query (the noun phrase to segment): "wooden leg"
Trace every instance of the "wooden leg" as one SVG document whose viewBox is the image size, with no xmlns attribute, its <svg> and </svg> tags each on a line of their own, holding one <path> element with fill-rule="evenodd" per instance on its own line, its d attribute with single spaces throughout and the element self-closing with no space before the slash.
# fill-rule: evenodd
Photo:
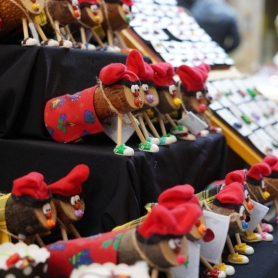
<svg viewBox="0 0 278 278">
<path fill-rule="evenodd" d="M 40 234 L 35 234 L 35 238 L 38 243 L 40 247 L 44 247 L 45 245 L 40 236 L 38 235 Z"/>
<path fill-rule="evenodd" d="M 144 111 L 142 112 L 143 116 L 143 117 L 147 123 L 151 131 L 154 136 L 154 137 L 159 138 L 160 138 L 159 134 L 158 133 L 150 119 L 147 114 L 146 111 Z"/>
<path fill-rule="evenodd" d="M 234 247 L 233 246 L 229 235 L 227 235 L 226 242 L 228 246 L 229 250 L 234 257 L 235 254 Z"/>
<path fill-rule="evenodd" d="M 47 39 L 47 38 L 44 33 L 41 27 L 36 21 L 37 20 L 34 20 L 34 24 L 38 33 L 40 36 L 42 40 L 42 41 L 46 41 Z"/>
<path fill-rule="evenodd" d="M 170 269 L 166 272 L 167 278 L 175 278 Z"/>
<path fill-rule="evenodd" d="M 162 135 L 166 136 L 167 134 L 164 123 L 163 118 L 164 117 L 160 114 L 159 113 L 158 118 L 159 122 L 162 133 Z"/>
<path fill-rule="evenodd" d="M 130 113 L 132 112 L 128 112 L 127 114 L 137 134 L 140 140 L 143 144 L 146 144 L 146 141 L 141 131 L 136 123 L 132 114 Z"/>
<path fill-rule="evenodd" d="M 158 278 L 158 273 L 159 273 L 158 269 L 154 268 L 152 269 L 151 278 Z"/>
<path fill-rule="evenodd" d="M 211 271 L 213 271 L 214 270 L 210 263 L 201 255 L 200 256 L 200 260 L 204 265 L 204 266 L 210 270 Z"/>
<path fill-rule="evenodd" d="M 236 240 L 238 245 L 242 244 L 242 243 L 239 233 L 237 233 L 235 234 Z"/>
<path fill-rule="evenodd" d="M 23 30 L 24 39 L 29 37 L 28 27 L 27 20 L 26 18 L 22 18 L 22 22 Z"/>
<path fill-rule="evenodd" d="M 117 126 L 117 144 L 118 146 L 122 144 L 122 120 L 118 114 L 117 118 L 118 116 L 117 121 L 118 125 Z"/>
<path fill-rule="evenodd" d="M 60 228 L 63 240 L 68 240 L 67 232 L 64 226 L 61 226 Z"/>
<path fill-rule="evenodd" d="M 176 123 L 175 123 L 169 114 L 164 114 L 165 118 L 168 120 L 172 127 L 177 127 Z"/>
<path fill-rule="evenodd" d="M 85 44 L 87 43 L 85 31 L 84 27 L 80 27 L 81 41 L 84 45 Z"/>
<path fill-rule="evenodd" d="M 71 222 L 68 226 L 68 227 L 72 233 L 73 233 L 76 238 L 81 238 L 81 236 L 72 223 Z"/>
</svg>

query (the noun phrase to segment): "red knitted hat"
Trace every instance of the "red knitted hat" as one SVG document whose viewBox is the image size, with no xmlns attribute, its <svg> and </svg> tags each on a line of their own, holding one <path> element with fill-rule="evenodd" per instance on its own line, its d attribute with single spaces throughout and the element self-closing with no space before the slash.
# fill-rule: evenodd
<svg viewBox="0 0 278 278">
<path fill-rule="evenodd" d="M 263 160 L 263 162 L 267 163 L 270 166 L 272 173 L 278 172 L 278 158 L 276 156 L 272 155 L 270 155 L 266 156 Z"/>
<path fill-rule="evenodd" d="M 134 49 L 129 52 L 126 62 L 127 69 L 133 72 L 138 76 L 141 81 L 154 81 L 154 76 L 153 78 L 154 72 L 152 68 L 149 64 L 145 62 L 142 55 L 138 50 Z"/>
<path fill-rule="evenodd" d="M 133 4 L 134 4 L 132 0 L 121 0 L 122 3 L 127 5 L 128 6 L 133 6 Z"/>
<path fill-rule="evenodd" d="M 199 204 L 199 201 L 196 195 L 194 195 L 194 189 L 191 185 L 187 184 L 183 185 L 178 185 L 168 189 L 161 193 L 158 199 L 158 203 L 168 208 L 168 209 L 172 209 L 178 205 L 188 202 Z"/>
<path fill-rule="evenodd" d="M 111 85 L 119 81 L 124 80 L 141 84 L 140 83 L 138 76 L 133 72 L 127 69 L 127 68 L 124 64 L 118 63 L 112 63 L 102 68 L 99 75 L 99 79 L 101 80 L 104 85 Z"/>
<path fill-rule="evenodd" d="M 246 174 L 244 170 L 235 170 L 237 171 L 233 171 L 229 173 L 225 176 L 225 184 L 227 185 L 233 182 L 244 183 L 246 179 Z"/>
<path fill-rule="evenodd" d="M 170 235 L 178 237 L 182 237 L 190 231 L 197 220 L 200 216 L 202 212 L 200 206 L 196 204 L 192 203 L 184 203 L 186 204 L 179 205 L 174 208 L 170 210 L 159 204 L 153 207 L 151 211 L 147 216 L 143 223 L 138 227 L 138 232 L 142 237 L 147 239 L 154 235 L 162 236 L 166 236 Z"/>
<path fill-rule="evenodd" d="M 186 88 L 187 92 L 196 91 L 198 91 L 204 89 L 206 80 L 207 80 L 208 74 L 210 70 L 210 66 L 204 63 L 194 67 L 191 67 L 187 65 L 182 65 L 177 68 L 177 73 L 179 76 L 182 83 Z"/>
<path fill-rule="evenodd" d="M 173 67 L 170 63 L 164 62 L 160 62 L 162 63 L 150 64 L 154 72 L 154 77 L 153 75 L 154 81 L 156 86 L 169 86 L 174 84 L 175 83 L 174 79 L 175 71 Z"/>
<path fill-rule="evenodd" d="M 51 190 L 52 194 L 57 194 L 68 197 L 80 194 L 82 192 L 82 188 L 81 184 L 87 180 L 89 175 L 89 168 L 88 166 L 84 164 L 80 164 L 73 168 L 69 174 L 63 178 L 54 183 L 49 185 L 48 188 Z"/>
<path fill-rule="evenodd" d="M 263 162 L 261 162 L 256 164 L 255 164 L 251 167 L 247 173 L 247 178 L 250 182 L 250 178 L 252 180 L 258 181 L 260 182 L 265 176 L 269 176 L 271 172 L 271 168 L 270 167 L 267 163 Z"/>
<path fill-rule="evenodd" d="M 215 195 L 215 199 L 224 204 L 240 205 L 244 203 L 245 198 L 242 186 L 242 184 L 238 182 L 232 182 L 224 187 Z"/>
<path fill-rule="evenodd" d="M 51 194 L 45 182 L 44 181 L 44 176 L 41 174 L 37 172 L 30 172 L 30 173 L 13 181 L 12 195 L 16 197 L 21 197 L 28 196 L 34 199 L 40 200 L 44 200 L 50 198 Z"/>
<path fill-rule="evenodd" d="M 95 5 L 99 4 L 99 1 L 97 0 L 78 0 L 78 3 L 81 4 L 85 3 L 88 4 Z"/>
</svg>

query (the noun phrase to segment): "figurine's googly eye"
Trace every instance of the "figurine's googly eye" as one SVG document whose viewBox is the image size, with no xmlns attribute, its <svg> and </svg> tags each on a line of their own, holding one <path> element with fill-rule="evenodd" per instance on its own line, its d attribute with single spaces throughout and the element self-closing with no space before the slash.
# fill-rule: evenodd
<svg viewBox="0 0 278 278">
<path fill-rule="evenodd" d="M 169 91 L 171 95 L 174 95 L 176 92 L 176 86 L 174 85 L 170 85 L 169 87 Z"/>
<path fill-rule="evenodd" d="M 225 186 L 225 184 L 223 184 L 220 186 L 220 190 L 222 190 Z"/>
<path fill-rule="evenodd" d="M 149 86 L 146 84 L 142 84 L 142 88 L 146 93 L 149 89 Z"/>
<path fill-rule="evenodd" d="M 176 248 L 176 244 L 174 239 L 170 239 L 168 242 L 169 246 L 171 249 L 175 249 Z"/>
<path fill-rule="evenodd" d="M 128 5 L 124 4 L 123 3 L 122 7 L 124 11 L 129 13 L 130 11 L 130 9 Z"/>
<path fill-rule="evenodd" d="M 245 210 L 244 206 L 241 206 L 239 211 L 239 215 L 242 219 L 245 215 Z"/>
<path fill-rule="evenodd" d="M 97 11 L 98 10 L 98 6 L 96 5 L 91 5 L 90 8 L 92 11 Z"/>
<path fill-rule="evenodd" d="M 51 207 L 49 203 L 46 203 L 42 208 L 43 213 L 46 214 L 50 212 L 51 212 Z"/>
<path fill-rule="evenodd" d="M 72 0 L 72 6 L 78 6 L 79 5 L 78 0 Z"/>
<path fill-rule="evenodd" d="M 74 207 L 75 203 L 75 196 L 74 196 L 70 198 L 70 202 L 72 206 L 73 205 Z"/>
<path fill-rule="evenodd" d="M 248 200 L 250 196 L 248 190 L 244 190 L 244 195 L 246 200 Z"/>
<path fill-rule="evenodd" d="M 262 180 L 261 184 L 261 188 L 264 189 L 266 188 L 264 180 Z"/>
<path fill-rule="evenodd" d="M 132 85 L 131 88 L 132 93 L 134 94 L 139 93 L 140 89 L 138 85 Z"/>
<path fill-rule="evenodd" d="M 196 91 L 196 99 L 198 100 L 202 99 L 203 95 L 202 97 L 202 92 L 198 91 L 197 93 Z"/>
<path fill-rule="evenodd" d="M 80 203 L 80 197 L 81 196 L 78 195 L 74 196 L 75 202 L 75 204 L 78 203 Z"/>
</svg>

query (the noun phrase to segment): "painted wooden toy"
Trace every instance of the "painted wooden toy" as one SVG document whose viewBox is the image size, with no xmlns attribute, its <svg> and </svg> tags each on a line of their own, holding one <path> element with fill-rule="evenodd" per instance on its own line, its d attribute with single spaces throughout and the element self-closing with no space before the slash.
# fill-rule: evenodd
<svg viewBox="0 0 278 278">
<path fill-rule="evenodd" d="M 0 15 L 1 23 L 0 34 L 0 38 L 5 36 L 11 31 L 16 28 L 22 25 L 23 29 L 23 39 L 21 43 L 22 46 L 31 46 L 40 45 L 38 33 L 42 40 L 41 44 L 51 46 L 58 46 L 58 42 L 52 39 L 48 39 L 40 26 L 36 21 L 35 17 L 41 14 L 45 7 L 45 0 L 27 0 L 23 1 L 19 0 L 4 0 L 0 2 Z M 31 25 L 32 37 L 29 36 L 28 23 L 30 27 Z"/>
<path fill-rule="evenodd" d="M 150 64 L 154 71 L 154 80 L 155 84 L 159 97 L 159 104 L 153 109 L 157 114 L 161 130 L 163 136 L 168 136 L 165 127 L 165 121 L 168 121 L 171 126 L 170 131 L 172 135 L 177 135 L 179 139 L 188 140 L 194 140 L 196 139 L 194 135 L 190 134 L 185 126 L 179 125 L 173 120 L 169 114 L 174 111 L 179 109 L 182 103 L 181 99 L 177 97 L 175 82 L 174 78 L 175 72 L 173 67 L 170 63 L 164 62 L 154 64 Z"/>
<path fill-rule="evenodd" d="M 142 107 L 144 98 L 143 94 L 140 90 L 140 81 L 136 74 L 128 70 L 124 64 L 118 63 L 112 63 L 101 70 L 99 76 L 99 83 L 95 86 L 76 93 L 72 95 L 67 94 L 62 96 L 53 98 L 46 103 L 44 114 L 44 120 L 47 130 L 55 141 L 62 143 L 66 143 L 73 142 L 87 135 L 103 132 L 104 129 L 100 121 L 111 117 L 118 117 L 118 124 L 117 135 L 118 133 L 117 145 L 114 149 L 115 154 L 131 156 L 134 154 L 134 150 L 122 143 L 122 122 L 126 123 L 123 114 L 127 114 L 132 118 L 131 112 Z"/>
<path fill-rule="evenodd" d="M 248 190 L 252 199 L 257 202 L 262 204 L 269 200 L 271 196 L 265 183 L 264 177 L 268 177 L 271 173 L 271 169 L 269 165 L 265 162 L 261 162 L 251 166 L 251 168 L 247 171 L 246 176 L 246 182 L 248 186 Z M 244 241 L 251 242 L 255 242 L 263 240 L 266 241 L 272 241 L 274 236 L 262 230 L 261 225 L 257 226 L 258 233 L 245 233 L 242 237 Z"/>
<path fill-rule="evenodd" d="M 212 126 L 210 123 L 210 119 L 206 116 L 205 111 L 207 111 L 210 103 L 207 97 L 207 92 L 206 81 L 208 77 L 208 73 L 210 72 L 210 66 L 204 63 L 197 66 L 191 67 L 186 65 L 182 65 L 177 68 L 177 73 L 180 79 L 179 86 L 178 84 L 179 90 L 182 95 L 183 102 L 187 111 L 191 111 L 195 113 L 201 120 L 205 122 L 208 126 L 207 130 L 202 131 L 196 136 L 200 136 L 204 137 L 208 135 L 208 132 L 215 132 L 219 133 L 222 132 L 222 128 Z"/>
<path fill-rule="evenodd" d="M 135 73 L 139 78 L 141 82 L 141 89 L 143 90 L 145 98 L 144 99 L 144 106 L 140 109 L 136 110 L 134 114 L 139 121 L 141 129 L 146 140 L 151 143 L 158 145 L 167 145 L 172 143 L 177 140 L 173 140 L 173 136 L 168 135 L 166 136 L 160 136 L 157 131 L 154 125 L 150 119 L 146 111 L 149 109 L 157 106 L 159 102 L 159 97 L 155 86 L 154 79 L 154 72 L 152 68 L 149 64 L 145 62 L 142 55 L 139 51 L 134 49 L 128 55 L 126 63 L 127 68 Z M 146 123 L 151 131 L 152 137 L 146 127 Z"/>
<path fill-rule="evenodd" d="M 0 196 L 1 208 L 1 228 L 0 232 L 1 243 L 8 241 L 12 241 L 12 238 L 16 239 L 20 241 L 31 242 L 35 237 L 39 244 L 39 245 L 44 246 L 39 234 L 46 233 L 50 231 L 56 224 L 56 208 L 52 199 L 52 195 L 45 182 L 43 175 L 37 172 L 30 172 L 30 173 L 22 177 L 15 179 L 13 182 L 12 193 Z"/>
<path fill-rule="evenodd" d="M 117 264 L 124 263 L 131 265 L 138 261 L 146 261 L 151 269 L 152 274 L 151 277 L 157 278 L 159 271 L 165 272 L 169 278 L 172 277 L 170 270 L 171 266 L 178 266 L 184 263 L 188 260 L 188 250 L 186 237 L 184 235 L 188 233 L 199 217 L 201 213 L 200 206 L 193 203 L 187 203 L 175 207 L 174 209 L 170 210 L 161 205 L 154 206 L 146 218 L 138 227 L 134 228 L 101 234 L 86 238 L 76 239 L 65 241 L 60 241 L 46 246 L 50 253 L 50 259 L 48 263 L 48 272 L 50 276 L 54 278 L 63 275 L 67 276 L 71 273 L 72 269 L 84 264 L 89 264 L 93 262 L 104 263 L 109 261 Z"/>
<path fill-rule="evenodd" d="M 101 24 L 104 32 L 107 36 L 107 42 L 109 47 L 112 48 L 114 47 L 114 35 L 119 38 L 118 33 L 119 32 L 129 26 L 129 22 L 131 21 L 133 16 L 132 15 L 131 8 L 133 4 L 133 0 L 105 0 L 101 2 L 101 7 L 103 15 L 104 15 L 103 20 Z"/>
<path fill-rule="evenodd" d="M 73 37 L 68 26 L 76 20 L 81 18 L 81 12 L 80 14 L 79 4 L 77 0 L 46 0 L 45 8 L 48 19 L 54 31 L 55 31 L 56 37 L 60 47 L 67 48 L 73 48 L 71 47 L 80 48 L 85 48 L 85 46 L 80 43 L 77 43 Z M 63 35 L 62 28 L 64 32 Z"/>
<path fill-rule="evenodd" d="M 82 188 L 81 184 L 85 182 L 88 178 L 89 174 L 89 167 L 84 164 L 80 164 L 73 168 L 68 175 L 54 183 L 48 185 L 48 187 L 52 193 L 53 199 L 57 212 L 57 219 L 58 225 L 61 230 L 63 240 L 68 240 L 67 232 L 72 232 L 75 237 L 81 237 L 76 229 L 73 224 L 84 216 L 85 206 L 84 200 L 82 194 Z"/>
</svg>

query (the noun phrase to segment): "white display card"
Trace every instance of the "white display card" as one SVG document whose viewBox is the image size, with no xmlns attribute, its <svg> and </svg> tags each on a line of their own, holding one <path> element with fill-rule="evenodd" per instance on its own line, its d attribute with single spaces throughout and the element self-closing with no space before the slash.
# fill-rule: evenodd
<svg viewBox="0 0 278 278">
<path fill-rule="evenodd" d="M 226 240 L 230 222 L 230 217 L 225 215 L 217 214 L 203 209 L 203 213 L 205 218 L 207 230 L 209 229 L 214 235 L 213 239 L 209 241 L 204 241 L 205 237 L 197 241 L 201 245 L 201 249 L 200 254 L 208 261 L 217 265 L 220 261 Z"/>
<path fill-rule="evenodd" d="M 247 103 L 242 103 L 242 104 L 237 106 L 242 113 L 243 114 L 247 115 L 252 121 L 252 122 L 248 124 L 249 128 L 253 131 L 257 129 L 259 128 L 257 127 L 259 127 L 255 121 L 254 117 L 252 116 L 252 112 L 249 107 Z"/>
<path fill-rule="evenodd" d="M 233 114 L 226 108 L 218 110 L 215 112 L 228 124 L 237 130 L 241 135 L 245 137 L 251 134 L 252 132 L 252 130 L 244 123 Z M 241 124 L 241 128 L 237 128 L 233 125 L 236 124 Z"/>
<path fill-rule="evenodd" d="M 278 154 L 278 148 L 275 146 L 274 141 L 266 132 L 264 129 L 259 129 L 254 132 L 259 139 L 264 142 L 265 145 L 268 149 L 268 153 L 267 151 L 264 153 L 268 154 L 272 154 L 277 156 Z"/>
<path fill-rule="evenodd" d="M 278 142 L 278 131 L 274 126 L 270 125 L 268 127 L 267 125 L 264 129 L 272 139 L 276 142 Z"/>
<path fill-rule="evenodd" d="M 101 123 L 104 129 L 104 133 L 110 137 L 116 144 L 118 144 L 117 140 L 118 128 L 118 118 L 117 116 L 115 117 L 111 117 L 101 121 Z M 128 124 L 126 124 L 122 123 L 122 142 L 119 143 L 125 144 L 135 131 L 134 127 L 132 126 L 130 121 L 127 115 L 124 115 L 123 117 Z M 138 121 L 135 117 L 134 119 L 138 126 Z"/>
<path fill-rule="evenodd" d="M 262 220 L 267 213 L 269 209 L 268 207 L 264 205 L 254 201 L 253 199 L 252 201 L 254 204 L 253 212 L 251 216 L 250 215 L 250 220 L 248 223 L 249 227 L 247 228 L 247 232 L 253 232 L 256 227 Z"/>
<path fill-rule="evenodd" d="M 173 273 L 174 278 L 183 278 L 187 277 L 194 278 L 199 278 L 199 274 L 200 254 L 200 244 L 196 243 L 197 242 L 192 242 L 188 240 L 188 261 L 186 264 L 176 267 L 172 267 L 171 269 L 172 275 Z"/>
<path fill-rule="evenodd" d="M 256 133 L 253 133 L 249 135 L 248 138 L 255 147 L 262 153 L 266 155 L 271 154 L 271 152 L 269 152 L 269 147 L 261 138 L 260 139 Z"/>
<path fill-rule="evenodd" d="M 208 128 L 208 125 L 197 116 L 193 113 L 190 110 L 184 117 L 177 121 L 178 123 L 179 124 L 187 127 L 190 132 L 195 135 L 196 135 L 201 131 Z"/>
<path fill-rule="evenodd" d="M 270 124 L 273 124 L 277 122 L 277 120 L 275 114 L 271 115 L 271 107 L 269 107 L 267 101 L 265 100 L 259 100 L 258 102 L 257 100 L 257 105 L 262 109 L 260 110 L 262 114 L 267 114 L 268 116 L 268 120 Z"/>
<path fill-rule="evenodd" d="M 255 112 L 259 117 L 258 121 L 257 119 L 257 123 L 260 127 L 264 127 L 270 124 L 271 124 L 271 123 L 268 118 L 263 115 L 261 108 L 256 101 L 250 101 L 248 104 L 249 107 L 252 111 L 256 111 Z"/>
</svg>

